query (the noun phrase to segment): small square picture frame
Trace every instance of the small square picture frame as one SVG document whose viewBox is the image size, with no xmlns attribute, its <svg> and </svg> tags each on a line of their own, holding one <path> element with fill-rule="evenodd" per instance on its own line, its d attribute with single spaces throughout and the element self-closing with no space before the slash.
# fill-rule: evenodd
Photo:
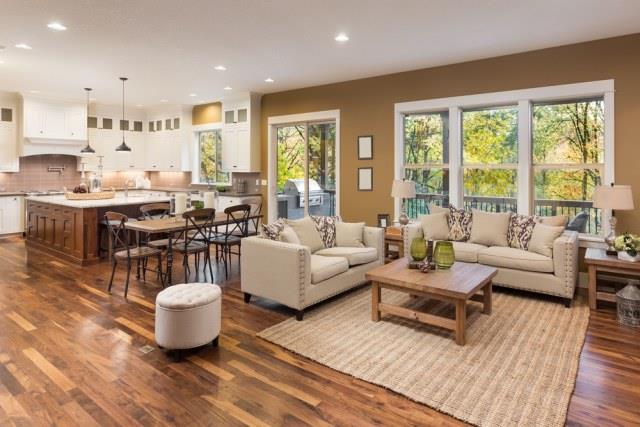
<svg viewBox="0 0 640 427">
<path fill-rule="evenodd" d="M 366 167 L 364 168 L 358 168 L 358 191 L 373 191 L 373 167 Z"/>
<path fill-rule="evenodd" d="M 389 214 L 378 214 L 377 217 L 377 223 L 379 228 L 386 228 L 392 225 L 391 223 L 390 216 Z"/>
<path fill-rule="evenodd" d="M 358 136 L 358 160 L 369 160 L 373 159 L 373 135 L 366 135 L 364 136 Z"/>
</svg>

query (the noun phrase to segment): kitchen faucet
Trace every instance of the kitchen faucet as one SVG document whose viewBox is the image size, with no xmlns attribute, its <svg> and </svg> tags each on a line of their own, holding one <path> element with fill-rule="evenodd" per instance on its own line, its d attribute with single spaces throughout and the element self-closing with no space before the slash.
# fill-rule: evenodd
<svg viewBox="0 0 640 427">
<path fill-rule="evenodd" d="M 135 180 L 134 180 L 130 178 L 125 181 L 125 198 L 128 198 L 128 192 L 130 182 L 133 185 L 135 189 Z"/>
</svg>

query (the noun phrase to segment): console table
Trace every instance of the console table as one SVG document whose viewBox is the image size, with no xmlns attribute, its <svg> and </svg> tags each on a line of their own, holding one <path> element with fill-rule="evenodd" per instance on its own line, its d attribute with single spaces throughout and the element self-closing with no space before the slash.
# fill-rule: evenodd
<svg viewBox="0 0 640 427">
<path fill-rule="evenodd" d="M 632 262 L 619 260 L 616 255 L 607 255 L 606 250 L 598 248 L 589 248 L 586 250 L 585 261 L 588 267 L 588 296 L 590 309 L 597 310 L 597 301 L 600 300 L 616 303 L 615 293 L 601 292 L 597 290 L 597 273 L 601 272 L 605 272 L 628 275 L 640 276 L 640 262 Z"/>
</svg>

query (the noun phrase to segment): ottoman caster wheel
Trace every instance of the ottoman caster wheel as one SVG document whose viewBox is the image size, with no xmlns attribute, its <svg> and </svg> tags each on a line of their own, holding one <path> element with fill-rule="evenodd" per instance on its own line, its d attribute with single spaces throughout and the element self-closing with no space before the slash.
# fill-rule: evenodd
<svg viewBox="0 0 640 427">
<path fill-rule="evenodd" d="M 212 346 L 214 347 L 218 347 L 219 343 L 219 336 L 215 338 L 212 342 Z"/>
</svg>

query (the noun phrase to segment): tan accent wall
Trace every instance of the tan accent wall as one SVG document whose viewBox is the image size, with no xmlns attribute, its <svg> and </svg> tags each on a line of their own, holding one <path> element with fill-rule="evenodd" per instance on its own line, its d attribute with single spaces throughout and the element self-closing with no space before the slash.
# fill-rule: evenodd
<svg viewBox="0 0 640 427">
<path fill-rule="evenodd" d="M 393 176 L 394 116 L 394 104 L 400 102 L 591 81 L 615 78 L 615 143 L 616 183 L 632 185 L 637 209 L 632 212 L 618 212 L 619 230 L 640 231 L 640 34 L 626 36 L 469 62 L 265 95 L 262 99 L 262 177 L 267 178 L 267 147 L 268 141 L 267 118 L 273 116 L 336 109 L 340 109 L 341 131 L 341 213 L 345 220 L 364 220 L 369 224 L 375 224 L 378 212 L 393 214 L 393 202 L 390 193 Z M 356 140 L 358 135 L 374 135 L 374 159 L 365 161 L 357 160 Z M 356 180 L 357 167 L 373 166 L 374 192 L 358 192 Z M 263 188 L 266 203 L 266 187 Z"/>
<path fill-rule="evenodd" d="M 222 106 L 221 102 L 197 105 L 193 107 L 192 116 L 192 121 L 193 125 L 197 125 L 220 122 L 222 121 Z"/>
</svg>

